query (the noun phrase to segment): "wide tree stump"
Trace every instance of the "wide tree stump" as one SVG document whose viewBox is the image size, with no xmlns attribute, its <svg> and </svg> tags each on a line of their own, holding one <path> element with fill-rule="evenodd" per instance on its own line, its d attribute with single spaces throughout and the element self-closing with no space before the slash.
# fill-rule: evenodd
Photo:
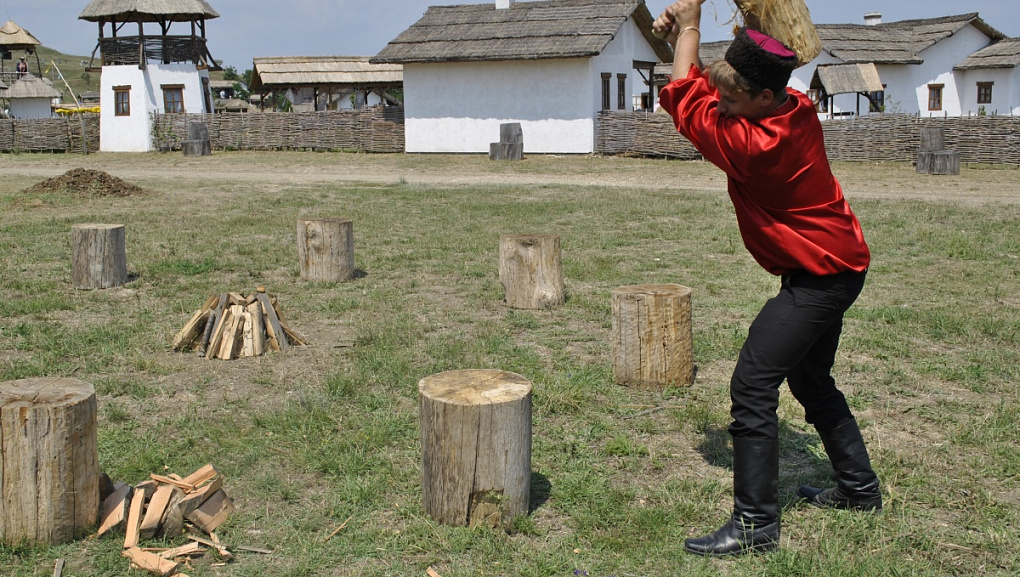
<svg viewBox="0 0 1020 577">
<path fill-rule="evenodd" d="M 555 235 L 505 235 L 500 238 L 499 278 L 505 290 L 506 305 L 516 309 L 546 309 L 565 303 L 565 294 L 559 237 Z"/>
<path fill-rule="evenodd" d="M 118 224 L 79 224 L 72 227 L 71 243 L 72 247 L 72 278 L 73 286 L 78 289 L 102 289 L 120 286 L 127 282 L 127 273 L 125 239 L 125 226 Z"/>
<path fill-rule="evenodd" d="M 97 523 L 99 508 L 99 471 L 97 445 L 97 402 L 93 385 L 75 379 L 55 378 L 35 378 L 0 383 L 0 497 L 0 541 L 10 546 L 21 543 L 54 544 L 66 543 L 82 535 Z"/>
<path fill-rule="evenodd" d="M 614 379 L 618 384 L 643 388 L 660 388 L 667 385 L 689 385 L 693 383 L 693 343 L 691 313 L 691 289 L 677 284 L 649 284 L 618 287 L 612 291 L 612 342 Z"/>
<path fill-rule="evenodd" d="M 355 273 L 354 260 L 353 222 L 349 219 L 327 218 L 323 219 L 299 219 L 297 225 L 298 248 L 300 263 L 300 274 L 302 281 L 343 282 L 352 279 Z"/>
<path fill-rule="evenodd" d="M 514 518 L 529 513 L 531 458 L 531 383 L 520 375 L 498 370 L 460 370 L 435 374 L 419 381 L 419 399 L 422 452 L 423 500 L 425 511 L 441 523 L 454 526 L 505 526 Z"/>
</svg>

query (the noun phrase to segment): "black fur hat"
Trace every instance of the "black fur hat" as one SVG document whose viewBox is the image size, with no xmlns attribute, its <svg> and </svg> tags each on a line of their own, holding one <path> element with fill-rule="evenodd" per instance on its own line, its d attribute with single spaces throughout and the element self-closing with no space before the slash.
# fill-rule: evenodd
<svg viewBox="0 0 1020 577">
<path fill-rule="evenodd" d="M 777 93 L 786 87 L 793 70 L 798 66 L 796 53 L 777 40 L 756 30 L 744 27 L 740 29 L 731 43 L 725 55 L 725 60 L 743 77 L 761 88 L 768 88 Z"/>
</svg>

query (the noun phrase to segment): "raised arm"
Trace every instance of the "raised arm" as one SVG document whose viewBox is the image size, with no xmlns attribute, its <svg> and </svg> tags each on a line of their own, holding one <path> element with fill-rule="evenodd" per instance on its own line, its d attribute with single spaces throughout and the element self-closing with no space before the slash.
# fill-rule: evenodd
<svg viewBox="0 0 1020 577">
<path fill-rule="evenodd" d="M 686 77 L 691 66 L 699 63 L 699 57 L 701 6 L 706 0 L 677 0 L 664 11 L 653 23 L 653 31 L 658 35 L 674 46 L 674 60 L 672 72 L 673 79 Z"/>
</svg>

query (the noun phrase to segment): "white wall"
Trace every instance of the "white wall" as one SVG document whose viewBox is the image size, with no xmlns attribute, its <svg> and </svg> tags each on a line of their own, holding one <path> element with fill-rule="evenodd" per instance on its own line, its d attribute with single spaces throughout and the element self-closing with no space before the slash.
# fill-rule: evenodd
<svg viewBox="0 0 1020 577">
<path fill-rule="evenodd" d="M 521 122 L 526 153 L 563 152 L 587 153 L 593 150 L 594 114 L 590 100 L 588 66 L 586 60 L 560 60 L 431 64 L 404 64 L 405 138 L 407 152 L 488 153 L 490 143 L 499 141 L 500 123 Z"/>
<path fill-rule="evenodd" d="M 954 35 L 921 52 L 919 56 L 924 59 L 924 63 L 917 67 L 913 67 L 917 108 L 922 116 L 960 116 L 963 110 L 962 103 L 965 96 L 963 91 L 970 89 L 957 82 L 953 67 L 973 53 L 987 46 L 991 42 L 987 36 L 972 26 L 967 26 Z M 928 111 L 929 84 L 944 84 L 942 111 Z"/>
<path fill-rule="evenodd" d="M 1010 99 L 1016 95 L 1014 88 L 1017 76 L 1016 69 L 985 69 L 983 70 L 970 70 L 962 72 L 957 72 L 961 94 L 962 116 L 977 116 L 982 106 L 986 115 L 1009 115 L 1013 113 L 1013 106 L 1018 104 Z M 986 82 L 992 82 L 992 102 L 987 104 L 977 104 L 977 84 Z"/>
<path fill-rule="evenodd" d="M 610 88 L 612 105 L 615 110 L 617 99 L 617 74 L 627 74 L 626 107 L 632 107 L 630 99 L 638 73 L 632 69 L 633 60 L 658 60 L 632 21 L 628 20 L 603 54 L 591 59 L 557 59 L 525 61 L 444 63 L 408 63 L 404 65 L 405 142 L 406 152 L 465 153 L 488 153 L 490 143 L 498 141 L 501 123 L 520 122 L 524 138 L 525 153 L 592 153 L 595 145 L 595 116 L 602 103 L 602 72 L 613 74 Z"/>
<path fill-rule="evenodd" d="M 10 115 L 16 119 L 42 119 L 54 117 L 52 110 L 52 98 L 14 98 L 10 99 Z"/>
<path fill-rule="evenodd" d="M 145 152 L 153 150 L 151 131 L 153 112 L 165 112 L 162 85 L 183 85 L 184 109 L 186 113 L 208 113 L 206 106 L 206 96 L 202 78 L 208 78 L 208 70 L 198 70 L 194 64 L 183 63 L 161 64 L 149 63 L 145 70 L 140 70 L 137 65 L 104 66 L 101 74 L 100 150 L 106 152 Z M 115 116 L 114 87 L 130 86 L 130 116 Z"/>
</svg>

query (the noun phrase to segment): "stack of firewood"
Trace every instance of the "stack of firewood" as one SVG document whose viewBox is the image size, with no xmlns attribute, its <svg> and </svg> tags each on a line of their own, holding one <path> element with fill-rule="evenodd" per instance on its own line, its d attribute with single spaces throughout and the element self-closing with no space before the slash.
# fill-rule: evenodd
<svg viewBox="0 0 1020 577">
<path fill-rule="evenodd" d="M 112 492 L 103 500 L 97 537 L 122 528 L 125 534 L 123 555 L 131 560 L 133 566 L 164 576 L 179 573 L 179 559 L 201 555 L 210 549 L 215 549 L 222 559 L 229 560 L 232 556 L 228 549 L 220 543 L 214 532 L 234 510 L 234 505 L 222 487 L 223 478 L 210 463 L 184 478 L 174 474 L 165 476 L 152 474 L 149 479 L 133 486 L 123 483 L 114 484 Z M 186 529 L 189 534 L 187 544 L 170 549 L 140 548 L 141 541 L 155 537 L 174 538 L 182 534 Z M 208 537 L 197 537 L 200 532 Z"/>
<path fill-rule="evenodd" d="M 277 297 L 265 292 L 265 288 L 260 286 L 256 291 L 246 296 L 236 293 L 225 293 L 211 296 L 174 338 L 173 347 L 175 351 L 196 350 L 200 356 L 228 360 L 243 357 L 261 356 L 267 350 L 279 351 L 306 344 L 306 338 L 289 326 L 280 314 Z"/>
</svg>

